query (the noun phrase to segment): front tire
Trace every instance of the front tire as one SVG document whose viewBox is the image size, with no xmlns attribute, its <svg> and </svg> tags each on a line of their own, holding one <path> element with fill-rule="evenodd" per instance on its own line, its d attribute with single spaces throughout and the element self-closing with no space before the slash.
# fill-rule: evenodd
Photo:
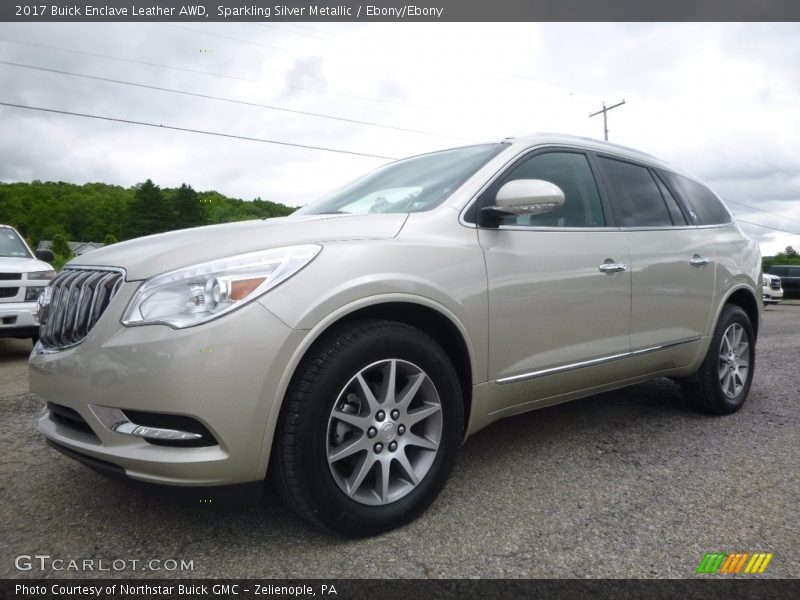
<svg viewBox="0 0 800 600">
<path fill-rule="evenodd" d="M 736 305 L 728 304 L 723 309 L 714 332 L 710 346 L 705 359 L 696 373 L 681 382 L 684 394 L 691 405 L 701 412 L 719 415 L 731 414 L 739 410 L 747 398 L 751 386 L 755 364 L 755 336 L 750 318 L 742 308 Z"/>
<path fill-rule="evenodd" d="M 275 454 L 278 486 L 285 503 L 304 519 L 349 538 L 373 535 L 408 523 L 424 511 L 441 491 L 452 469 L 463 433 L 463 395 L 455 369 L 443 349 L 425 333 L 405 324 L 380 320 L 363 320 L 343 324 L 324 336 L 302 361 L 293 380 L 280 419 Z"/>
</svg>

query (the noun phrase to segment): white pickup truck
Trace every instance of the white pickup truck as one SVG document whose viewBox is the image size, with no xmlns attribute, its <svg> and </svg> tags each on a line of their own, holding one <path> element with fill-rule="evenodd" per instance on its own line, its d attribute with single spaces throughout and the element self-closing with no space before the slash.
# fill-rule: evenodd
<svg viewBox="0 0 800 600">
<path fill-rule="evenodd" d="M 29 338 L 35 342 L 38 338 L 39 326 L 37 315 L 37 301 L 40 293 L 57 274 L 48 262 L 53 260 L 53 253 L 48 250 L 32 251 L 23 238 L 14 228 L 7 225 L 0 225 L 0 337 Z"/>
</svg>

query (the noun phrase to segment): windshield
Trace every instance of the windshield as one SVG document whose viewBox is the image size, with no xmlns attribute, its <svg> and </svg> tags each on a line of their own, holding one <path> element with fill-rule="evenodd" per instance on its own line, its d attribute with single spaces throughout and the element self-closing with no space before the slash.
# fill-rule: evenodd
<svg viewBox="0 0 800 600">
<path fill-rule="evenodd" d="M 296 214 L 338 214 L 401 213 L 425 211 L 439 204 L 490 159 L 507 146 L 498 143 L 465 147 L 418 156 L 389 164 L 358 180 L 332 195 L 311 203 L 300 209 Z"/>
<path fill-rule="evenodd" d="M 30 258 L 31 255 L 25 244 L 19 236 L 14 230 L 7 228 L 0 228 L 0 257 Z"/>
</svg>

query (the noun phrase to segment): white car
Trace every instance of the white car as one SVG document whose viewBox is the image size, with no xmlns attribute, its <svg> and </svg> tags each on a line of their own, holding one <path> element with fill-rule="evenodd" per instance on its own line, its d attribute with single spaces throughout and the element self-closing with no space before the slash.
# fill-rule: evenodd
<svg viewBox="0 0 800 600">
<path fill-rule="evenodd" d="M 30 338 L 35 342 L 38 338 L 39 328 L 37 301 L 40 293 L 50 282 L 57 274 L 46 260 L 53 260 L 53 254 L 48 250 L 38 251 L 35 255 L 16 230 L 8 225 L 0 225 L 0 337 Z"/>
<path fill-rule="evenodd" d="M 764 304 L 778 304 L 783 298 L 783 291 L 780 277 L 765 273 L 762 276 L 762 295 Z"/>
</svg>

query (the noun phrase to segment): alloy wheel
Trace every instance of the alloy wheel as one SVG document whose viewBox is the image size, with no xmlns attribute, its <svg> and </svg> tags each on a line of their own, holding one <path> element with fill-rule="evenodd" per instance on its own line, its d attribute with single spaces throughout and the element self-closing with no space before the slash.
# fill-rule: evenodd
<svg viewBox="0 0 800 600">
<path fill-rule="evenodd" d="M 719 356 L 719 379 L 721 388 L 726 397 L 735 398 L 740 394 L 746 383 L 750 367 L 750 346 L 749 339 L 742 325 L 738 323 L 732 323 L 725 331 L 721 340 Z"/>
<path fill-rule="evenodd" d="M 401 359 L 387 359 L 370 364 L 358 372 L 340 391 L 330 414 L 327 431 L 327 461 L 335 482 L 349 498 L 366 505 L 385 505 L 399 500 L 414 490 L 427 474 L 436 458 L 442 439 L 443 423 L 441 401 L 431 378 L 417 365 Z"/>
</svg>

